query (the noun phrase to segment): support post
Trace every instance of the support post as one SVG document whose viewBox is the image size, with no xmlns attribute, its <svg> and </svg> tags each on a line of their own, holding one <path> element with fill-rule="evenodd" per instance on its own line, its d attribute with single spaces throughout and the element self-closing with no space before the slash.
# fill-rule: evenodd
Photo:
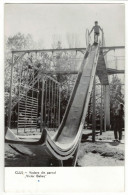
<svg viewBox="0 0 128 195">
<path fill-rule="evenodd" d="M 11 72 L 10 85 L 10 92 L 9 101 L 8 114 L 8 127 L 11 128 L 11 114 L 12 100 L 12 88 L 13 78 L 13 74 L 14 60 L 14 56 L 12 52 L 12 61 Z"/>
<path fill-rule="evenodd" d="M 102 28 L 102 48 L 104 45 L 104 33 Z"/>
<path fill-rule="evenodd" d="M 100 135 L 102 135 L 103 121 L 103 96 L 102 98 L 103 94 L 103 86 L 101 84 L 101 100 L 100 113 Z"/>
<path fill-rule="evenodd" d="M 104 131 L 111 129 L 110 128 L 110 98 L 109 85 L 104 85 Z"/>
<path fill-rule="evenodd" d="M 42 75 L 42 94 L 41 107 L 41 119 L 40 123 L 41 121 L 40 126 L 40 132 L 44 131 L 43 130 L 43 115 L 44 101 L 44 79 Z"/>
<path fill-rule="evenodd" d="M 44 115 L 45 119 L 44 117 L 45 125 L 46 128 L 47 124 L 47 91 L 48 79 L 46 79 L 45 82 L 46 82 L 45 85 L 45 117 Z"/>
<path fill-rule="evenodd" d="M 104 133 L 106 130 L 106 85 L 103 86 L 104 100 Z"/>
<path fill-rule="evenodd" d="M 96 113 L 95 106 L 96 104 L 95 99 L 96 101 L 95 96 L 95 77 L 94 75 L 93 89 L 93 99 L 92 97 L 93 101 L 93 107 L 92 120 L 92 141 L 95 142 L 95 137 L 96 123 Z"/>
<path fill-rule="evenodd" d="M 58 123 L 60 126 L 60 106 L 61 96 L 60 85 L 58 86 L 59 90 L 58 88 L 59 92 L 59 108 L 58 119 Z"/>
<path fill-rule="evenodd" d="M 110 92 L 109 85 L 106 85 L 106 95 L 105 93 L 106 99 L 106 129 L 109 130 L 110 128 Z"/>
</svg>

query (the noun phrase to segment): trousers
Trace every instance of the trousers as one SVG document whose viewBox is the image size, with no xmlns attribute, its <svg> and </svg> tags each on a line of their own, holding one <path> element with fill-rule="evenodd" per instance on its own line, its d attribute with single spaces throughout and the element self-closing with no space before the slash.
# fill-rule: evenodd
<svg viewBox="0 0 128 195">
<path fill-rule="evenodd" d="M 122 129 L 118 130 L 119 129 L 114 129 L 114 133 L 115 139 L 123 140 L 122 139 Z"/>
</svg>

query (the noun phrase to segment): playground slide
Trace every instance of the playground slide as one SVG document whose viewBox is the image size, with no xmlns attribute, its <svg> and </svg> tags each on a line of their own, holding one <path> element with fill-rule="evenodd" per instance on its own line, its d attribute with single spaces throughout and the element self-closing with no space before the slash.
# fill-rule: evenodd
<svg viewBox="0 0 128 195">
<path fill-rule="evenodd" d="M 94 77 L 95 75 L 98 58 L 99 53 L 98 50 L 98 45 L 94 46 L 94 45 L 91 46 L 89 45 L 84 56 L 84 58 L 80 68 L 76 82 L 71 96 L 64 116 L 60 126 L 57 132 L 53 138 L 50 137 L 48 133 L 45 129 L 43 130 L 42 135 L 39 141 L 36 142 L 22 141 L 8 129 L 8 130 L 5 137 L 6 144 L 7 143 L 15 150 L 20 153 L 30 156 L 34 155 L 38 149 L 41 150 L 41 147 L 45 144 L 47 148 L 57 159 L 62 160 L 66 160 L 73 157 L 74 154 L 76 153 L 81 139 L 83 126 L 84 124 L 88 106 L 91 92 L 92 90 Z"/>
<path fill-rule="evenodd" d="M 67 107 L 67 109 L 64 116 L 60 126 L 57 132 L 53 138 L 51 138 L 48 134 L 47 136 L 46 143 L 47 147 L 54 156 L 60 160 L 65 160 L 71 158 L 74 154 L 78 147 L 81 139 L 82 131 L 84 124 L 88 106 L 91 92 L 92 90 L 94 77 L 95 75 L 98 58 L 99 54 L 98 49 L 98 45 L 91 45 L 93 46 L 89 46 L 83 60 L 73 91 Z"/>
</svg>

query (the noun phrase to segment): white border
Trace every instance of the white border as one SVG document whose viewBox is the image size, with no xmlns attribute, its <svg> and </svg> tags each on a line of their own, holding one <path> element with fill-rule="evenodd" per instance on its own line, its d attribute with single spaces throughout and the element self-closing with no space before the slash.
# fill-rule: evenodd
<svg viewBox="0 0 128 195">
<path fill-rule="evenodd" d="M 4 7 L 4 3 L 125 3 L 126 9 L 126 17 L 125 15 L 126 21 L 126 31 L 125 33 L 127 36 L 128 32 L 127 28 L 128 8 L 128 2 L 126 1 L 84 1 L 86 0 L 81 1 L 75 0 L 77 1 L 62 0 L 54 1 L 46 0 L 48 1 L 38 0 L 0 0 L 0 122 L 1 126 L 0 135 L 0 158 L 1 156 L 0 160 L 0 194 L 6 194 L 2 191 L 4 191 L 4 168 L 3 170 L 4 164 L 4 137 L 3 128 L 4 130 L 3 115 L 3 111 L 4 112 L 3 108 L 4 96 L 2 92 L 3 92 L 3 88 L 4 66 L 4 41 L 3 43 L 4 37 L 4 10 L 3 12 Z M 116 184 L 118 188 L 119 187 L 118 185 L 123 181 L 121 176 L 120 174 L 121 180 L 120 182 L 119 181 L 117 175 L 122 173 L 120 172 L 122 168 L 123 167 L 115 167 L 111 169 L 111 167 L 105 167 L 101 168 L 93 167 L 86 168 L 75 168 L 78 169 L 83 170 L 84 174 L 86 175 L 85 182 L 90 182 L 90 187 L 93 186 L 92 179 L 92 178 L 96 180 L 95 181 L 99 180 L 96 178 L 98 177 L 100 181 L 105 180 L 105 185 L 108 185 L 107 189 L 111 186 L 112 182 Z M 127 42 L 128 40 L 126 35 L 126 64 L 125 68 L 126 72 L 125 81 L 127 87 L 128 79 L 127 74 L 128 69 L 127 65 L 128 65 L 127 61 L 128 51 L 128 46 Z M 127 169 L 128 161 L 128 150 L 126 150 L 126 155 L 125 153 L 126 160 L 125 165 L 125 173 L 127 173 L 128 173 L 128 167 Z M 60 179 L 62 183 L 63 182 L 63 178 L 62 171 L 68 169 L 68 168 L 56 168 L 56 170 L 58 169 L 59 171 L 59 175 L 61 171 L 61 179 L 59 176 L 59 181 Z M 126 108 L 128 108 L 128 103 L 127 99 L 128 92 L 126 87 L 125 89 L 125 93 L 126 101 L 125 106 L 126 104 Z M 99 175 L 103 175 L 103 171 L 105 176 L 109 172 L 109 176 L 107 180 L 107 182 L 104 177 L 102 178 L 101 179 Z M 127 184 L 128 182 L 128 175 L 126 174 L 125 175 L 125 184 Z M 125 185 L 125 193 L 127 193 L 128 191 L 128 185 Z M 88 171 L 91 176 L 91 179 L 88 175 L 88 181 L 86 181 Z M 71 170 L 75 173 L 75 169 L 70 168 L 69 172 Z M 126 127 L 126 137 L 128 137 L 128 132 Z M 126 126 L 127 128 L 128 126 L 128 122 L 126 119 Z M 128 144 L 126 141 L 126 148 L 128 148 Z M 74 184 L 73 182 L 72 191 L 73 193 Z M 127 117 L 127 109 L 126 111 L 126 115 L 125 120 Z M 55 181 L 55 185 L 57 188 L 56 183 L 57 181 L 53 180 Z M 96 175 L 97 171 L 98 169 L 98 176 Z M 114 190 L 110 189 L 110 193 Z M 29 190 L 25 193 L 29 194 Z M 65 185 L 63 185 L 63 190 L 65 187 Z M 116 171 L 117 172 L 112 172 L 112 170 Z M 96 188 L 94 191 L 97 192 Z M 115 182 L 119 182 L 120 183 L 117 183 Z M 9 170 L 12 171 L 12 170 L 13 169 Z M 68 194 L 68 192 L 65 193 Z"/>
<path fill-rule="evenodd" d="M 109 1 L 99 0 L 100 1 L 95 0 L 91 1 L 93 0 L 88 1 L 90 0 L 0 0 L 4 3 L 29 3 L 27 4 L 32 3 L 36 3 L 34 4 L 39 3 L 51 3 L 49 4 L 55 3 L 59 3 L 57 4 L 62 3 L 66 4 L 69 3 L 75 3 L 80 4 L 87 3 L 91 4 L 89 3 L 96 4 L 94 3 L 98 4 L 97 3 L 101 4 L 99 3 L 104 4 L 108 3 L 111 4 L 119 3 L 123 3 L 127 4 L 127 0 L 123 1 L 125 0 L 116 1 L 112 0 L 114 1 L 108 0 Z"/>
<path fill-rule="evenodd" d="M 4 18 L 3 5 L 3 1 L 1 0 L 0 3 L 0 128 L 1 126 L 0 135 L 0 194 L 1 194 L 4 188 L 4 168 L 3 170 L 4 162 L 4 138 L 3 140 L 4 136 L 4 117 L 3 119 L 4 113 L 3 115 L 4 111 L 4 92 L 3 94 L 4 90 L 4 46 L 3 48 L 4 44 L 4 27 L 3 29 L 4 23 Z"/>
</svg>

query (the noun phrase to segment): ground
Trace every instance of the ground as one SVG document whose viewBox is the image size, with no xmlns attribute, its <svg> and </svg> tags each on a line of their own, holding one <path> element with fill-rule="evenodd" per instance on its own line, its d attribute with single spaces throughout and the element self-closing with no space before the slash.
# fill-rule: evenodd
<svg viewBox="0 0 128 195">
<path fill-rule="evenodd" d="M 123 134 L 123 143 L 118 143 L 113 141 L 113 131 L 105 131 L 107 132 L 103 132 L 102 135 L 96 135 L 96 142 L 93 143 L 91 140 L 91 135 L 85 142 L 83 138 L 79 152 L 78 159 L 77 161 L 78 165 L 79 166 L 116 166 L 120 166 L 124 165 L 124 131 Z"/>
<path fill-rule="evenodd" d="M 83 167 L 86 166 L 123 166 L 124 164 L 124 131 L 123 134 L 123 143 L 118 143 L 113 141 L 114 138 L 113 131 L 109 131 L 103 132 L 101 136 L 98 131 L 97 133 L 96 131 L 96 142 L 92 142 L 91 138 L 92 140 L 91 130 L 84 130 L 83 133 L 81 144 L 78 153 L 77 166 Z M 38 155 L 36 159 L 31 160 L 31 165 L 28 159 L 14 151 L 8 144 L 5 144 L 5 166 L 41 166 L 45 166 L 42 160 L 44 155 L 45 156 L 47 155 L 43 153 L 41 152 L 43 151 L 38 150 Z M 22 139 L 28 137 L 32 139 L 33 137 L 37 139 L 39 139 L 40 133 L 38 130 L 37 132 L 29 131 L 24 133 L 23 131 L 19 133 L 19 135 Z M 54 131 L 50 131 L 51 134 L 54 134 Z"/>
</svg>

